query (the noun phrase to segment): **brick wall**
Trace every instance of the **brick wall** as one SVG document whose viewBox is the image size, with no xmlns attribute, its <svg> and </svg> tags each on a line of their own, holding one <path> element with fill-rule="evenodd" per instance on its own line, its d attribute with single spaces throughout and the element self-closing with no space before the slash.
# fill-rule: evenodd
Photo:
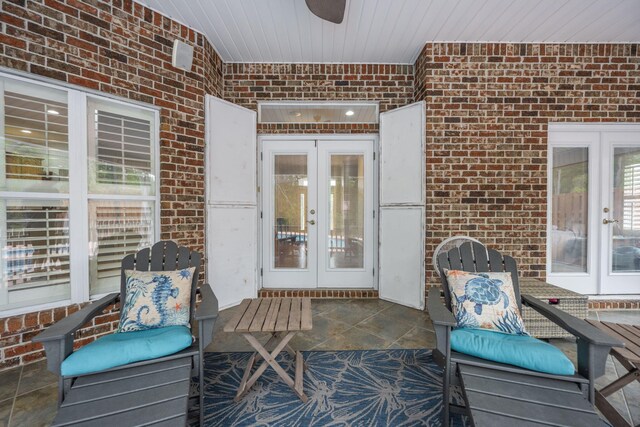
<svg viewBox="0 0 640 427">
<path fill-rule="evenodd" d="M 297 100 L 346 101 L 366 100 L 371 101 L 379 101 L 380 113 L 413 102 L 414 92 L 414 83 L 413 65 L 343 64 L 252 64 L 232 63 L 225 66 L 224 98 L 232 102 L 257 111 L 257 101 Z M 378 126 L 370 124 L 262 124 L 258 126 L 258 133 L 378 133 Z"/>
<path fill-rule="evenodd" d="M 640 122 L 640 44 L 613 45 L 543 44 L 431 43 L 425 46 L 416 62 L 416 99 L 427 101 L 427 232 L 428 282 L 436 283 L 430 262 L 436 245 L 445 238 L 456 234 L 469 235 L 510 254 L 518 260 L 522 274 L 527 277 L 544 278 L 546 249 L 547 126 L 549 122 Z"/>
<path fill-rule="evenodd" d="M 130 0 L 44 0 L 38 1 L 2 0 L 0 15 L 0 65 L 161 107 L 160 156 L 161 238 L 175 240 L 203 253 L 205 224 L 204 213 L 204 93 L 222 96 L 222 62 L 210 44 L 198 33 Z M 44 357 L 41 348 L 30 342 L 31 337 L 52 323 L 77 310 L 79 305 L 0 319 L 0 369 Z M 78 344 L 86 343 L 99 335 L 113 331 L 117 324 L 118 314 L 111 308 L 78 334 Z M 171 62 L 172 42 L 177 38 L 195 47 L 193 69 L 189 72 L 173 68 Z"/>
</svg>

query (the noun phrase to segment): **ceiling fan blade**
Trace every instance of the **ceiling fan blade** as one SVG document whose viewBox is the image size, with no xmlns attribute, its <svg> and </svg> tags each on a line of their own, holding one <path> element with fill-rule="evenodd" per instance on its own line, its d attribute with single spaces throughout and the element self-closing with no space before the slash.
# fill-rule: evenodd
<svg viewBox="0 0 640 427">
<path fill-rule="evenodd" d="M 308 7 L 312 13 L 320 18 L 336 24 L 342 23 L 344 16 L 346 5 L 346 0 L 305 0 Z"/>
</svg>

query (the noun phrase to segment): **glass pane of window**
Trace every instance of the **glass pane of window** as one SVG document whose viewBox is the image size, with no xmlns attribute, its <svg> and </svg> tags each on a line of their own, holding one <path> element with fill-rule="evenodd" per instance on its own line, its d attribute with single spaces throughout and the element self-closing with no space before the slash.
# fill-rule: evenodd
<svg viewBox="0 0 640 427">
<path fill-rule="evenodd" d="M 0 243 L 2 247 L 2 290 L 0 294 L 0 308 L 13 308 L 44 303 L 66 299 L 70 297 L 69 230 L 69 210 L 67 201 L 44 200 L 38 201 L 19 199 L 0 200 Z"/>
<path fill-rule="evenodd" d="M 378 123 L 378 104 L 374 102 L 289 102 L 276 101 L 278 102 L 263 102 L 259 103 L 259 123 L 315 123 L 319 124 L 324 123 L 365 123 L 374 124 Z"/>
<path fill-rule="evenodd" d="M 4 122 L 3 136 L 0 140 L 1 159 L 0 189 L 11 191 L 55 192 L 68 192 L 68 170 L 69 166 L 68 153 L 68 116 L 66 92 L 7 78 L 0 78 L 0 86 L 4 88 L 0 105 Z"/>
<path fill-rule="evenodd" d="M 329 268 L 362 268 L 364 264 L 364 197 L 365 193 L 364 182 L 364 155 L 331 155 L 331 173 L 329 185 L 330 189 L 329 196 L 329 234 L 328 238 Z"/>
<path fill-rule="evenodd" d="M 156 174 L 154 161 L 156 148 L 155 135 L 155 115 L 151 111 L 101 100 L 90 99 L 88 103 L 89 125 L 89 191 L 93 194 L 121 194 L 154 195 Z"/>
<path fill-rule="evenodd" d="M 551 271 L 555 273 L 570 272 L 587 272 L 588 224 L 588 188 L 589 184 L 588 175 L 588 148 L 557 147 L 553 149 L 552 202 L 552 262 Z"/>
<path fill-rule="evenodd" d="M 612 272 L 635 272 L 640 271 L 640 148 L 634 147 L 615 147 L 614 151 L 613 168 L 613 201 L 610 218 L 615 221 L 607 225 L 611 228 L 612 248 Z"/>
<path fill-rule="evenodd" d="M 307 194 L 308 183 L 307 162 L 307 155 L 276 155 L 274 161 L 273 191 L 274 197 L 273 201 L 275 222 L 274 227 L 274 268 L 288 268 L 307 269 L 307 243 L 306 216 L 308 199 Z"/>
<path fill-rule="evenodd" d="M 155 215 L 153 202 L 105 200 L 89 200 L 90 240 L 89 246 L 90 254 L 90 272 L 91 294 L 99 294 L 119 290 L 121 275 L 121 261 L 127 255 L 136 252 L 140 249 L 151 246 L 154 242 L 154 222 Z"/>
</svg>

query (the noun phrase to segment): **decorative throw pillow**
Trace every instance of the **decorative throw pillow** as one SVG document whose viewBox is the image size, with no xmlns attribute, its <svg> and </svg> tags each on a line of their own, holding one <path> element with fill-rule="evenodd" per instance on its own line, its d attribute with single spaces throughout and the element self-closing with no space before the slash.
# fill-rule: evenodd
<svg viewBox="0 0 640 427">
<path fill-rule="evenodd" d="M 174 271 L 144 271 L 126 270 L 126 299 L 122 307 L 121 316 L 118 332 L 126 332 L 143 330 L 175 325 L 180 325 L 189 327 L 192 277 L 195 271 L 195 267 Z"/>
<path fill-rule="evenodd" d="M 487 329 L 510 334 L 527 334 L 516 300 L 510 272 L 502 272 L 473 273 L 456 270 L 450 270 L 444 269 L 451 297 L 452 310 L 459 328 Z"/>
</svg>

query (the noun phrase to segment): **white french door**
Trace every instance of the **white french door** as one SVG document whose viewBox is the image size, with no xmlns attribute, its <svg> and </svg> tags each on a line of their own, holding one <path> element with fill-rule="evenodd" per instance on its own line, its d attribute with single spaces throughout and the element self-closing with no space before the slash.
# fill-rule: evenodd
<svg viewBox="0 0 640 427">
<path fill-rule="evenodd" d="M 583 294 L 640 294 L 640 127 L 636 125 L 599 126 L 598 125 L 555 125 L 549 134 L 549 204 L 547 258 L 547 277 L 549 282 Z"/>
<path fill-rule="evenodd" d="M 374 139 L 342 140 L 262 139 L 262 270 L 264 287 L 281 288 L 372 288 L 374 284 L 374 156 Z"/>
</svg>

